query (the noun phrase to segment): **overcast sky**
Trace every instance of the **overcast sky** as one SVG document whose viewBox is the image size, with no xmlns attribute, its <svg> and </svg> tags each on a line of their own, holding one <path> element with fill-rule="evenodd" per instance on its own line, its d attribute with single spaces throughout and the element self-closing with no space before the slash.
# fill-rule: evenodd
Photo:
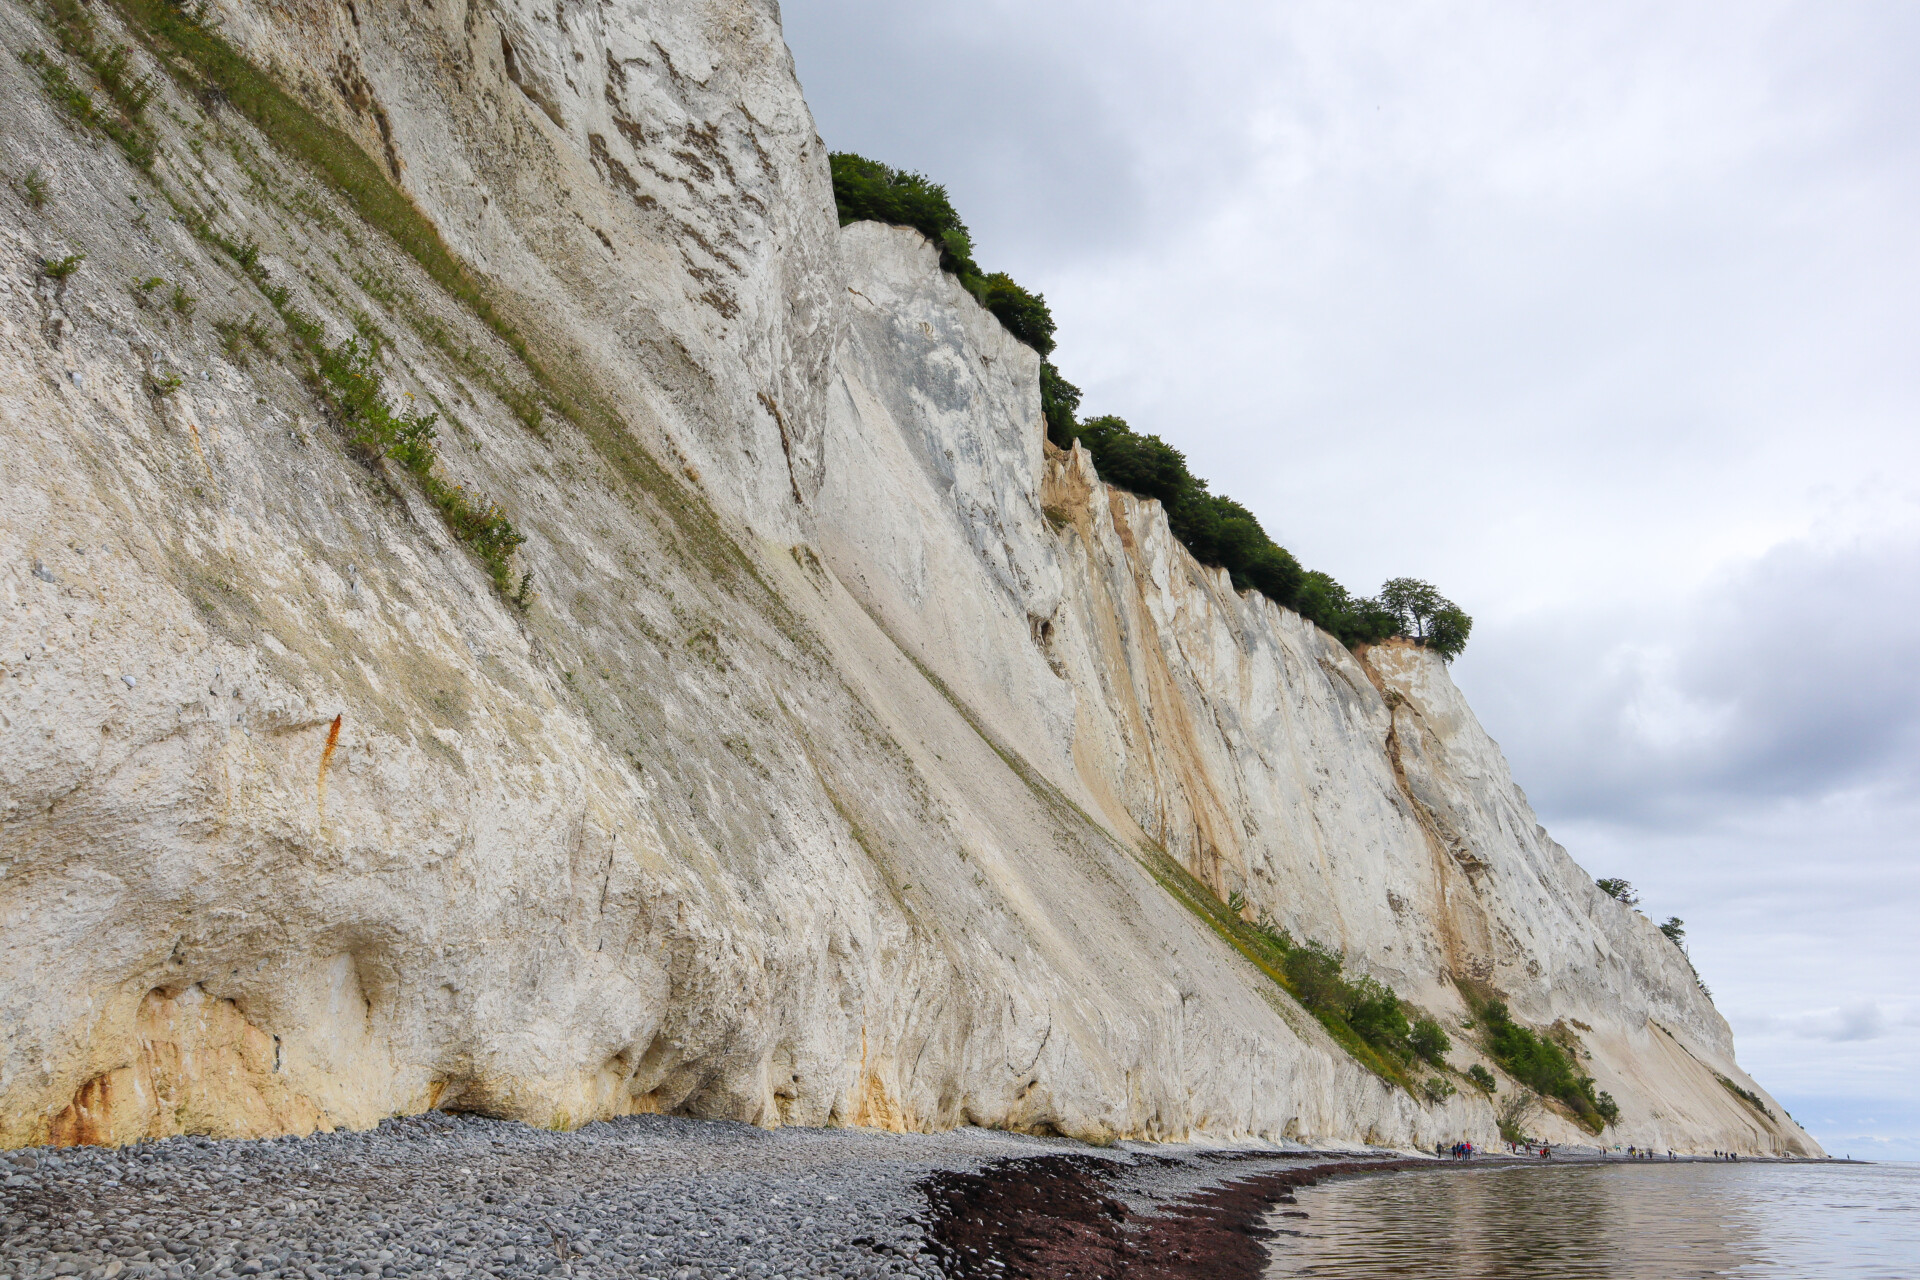
<svg viewBox="0 0 1920 1280">
<path fill-rule="evenodd" d="M 1164 436 L 1301 558 L 1364 593 L 1401 573 L 1431 579 L 1477 620 L 1456 674 L 1549 827 L 1591 873 L 1630 877 L 1654 918 L 1684 917 L 1694 959 L 1735 1028 L 1743 1063 L 1836 1153 L 1920 1158 L 1920 364 L 1920 6 L 1911 3 L 1281 4 L 1266 0 L 1141 4 L 1064 0 L 786 0 L 786 33 L 824 140 L 944 181 L 975 236 L 979 261 L 1045 293 L 1061 328 L 1056 364 L 1087 392 L 1084 408 Z"/>
</svg>

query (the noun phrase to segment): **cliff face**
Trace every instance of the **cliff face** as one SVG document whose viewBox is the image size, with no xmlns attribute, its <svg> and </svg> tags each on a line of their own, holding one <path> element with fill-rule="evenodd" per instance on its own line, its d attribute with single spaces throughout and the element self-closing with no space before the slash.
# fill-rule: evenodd
<svg viewBox="0 0 1920 1280">
<path fill-rule="evenodd" d="M 1517 1017 L 1576 1030 L 1590 1073 L 1623 1104 L 1617 1139 L 1678 1147 L 1814 1150 L 1784 1113 L 1747 1104 L 1727 1028 L 1658 931 L 1600 893 L 1544 831 L 1437 661 L 1398 644 L 1358 655 L 1187 557 L 1156 506 L 1101 486 L 1084 454 L 1049 450 L 1039 421 L 1035 358 L 945 276 L 917 232 L 835 222 L 825 162 L 769 5 L 220 6 L 227 37 L 360 145 L 479 277 L 531 361 L 364 219 L 364 193 L 329 188 L 221 96 L 134 53 L 156 75 L 154 179 L 58 110 L 18 54 L 53 47 L 44 13 L 0 0 L 0 141 L 9 173 L 40 171 L 49 195 L 0 194 L 0 486 L 0 1144 L 307 1131 L 442 1105 L 561 1125 L 638 1110 L 902 1128 L 981 1123 L 1100 1137 L 1264 1136 L 1409 1144 L 1495 1136 L 1491 1106 L 1474 1091 L 1428 1105 L 1368 1073 L 1154 878 L 1159 850 L 1459 1026 L 1459 980 L 1507 992 Z M 262 280 L 340 340 L 378 341 L 388 397 L 440 410 L 440 473 L 501 503 L 524 533 L 536 598 L 516 609 L 401 469 L 361 462 L 311 387 Z M 259 247 L 254 274 L 192 226 Z M 216 326 L 251 317 L 276 337 L 250 347 Z M 37 269 L 70 253 L 87 259 L 64 281 Z M 597 410 L 561 414 L 556 385 Z M 129 38 L 103 3 L 102 38 Z"/>
</svg>

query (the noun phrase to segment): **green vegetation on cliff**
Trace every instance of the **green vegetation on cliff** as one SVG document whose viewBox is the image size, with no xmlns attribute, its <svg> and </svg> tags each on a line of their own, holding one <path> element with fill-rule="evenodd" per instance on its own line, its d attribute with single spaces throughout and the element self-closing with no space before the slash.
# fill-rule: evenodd
<svg viewBox="0 0 1920 1280">
<path fill-rule="evenodd" d="M 1202 920 L 1311 1014 L 1358 1063 L 1416 1096 L 1437 1103 L 1452 1095 L 1451 1088 L 1438 1091 L 1416 1079 L 1413 1069 L 1421 1058 L 1445 1068 L 1442 1056 L 1451 1046 L 1442 1028 L 1372 976 L 1352 977 L 1345 973 L 1343 956 L 1316 940 L 1298 943 L 1286 929 L 1265 915 L 1254 921 L 1245 920 L 1246 899 L 1236 891 L 1225 902 L 1165 850 L 1151 849 L 1144 858 L 1147 870 L 1173 897 Z"/>
<path fill-rule="evenodd" d="M 829 158 L 840 224 L 868 220 L 914 227 L 941 249 L 941 264 L 1016 337 L 1042 356 L 1040 379 L 1042 410 L 1051 442 L 1067 450 L 1077 441 L 1089 452 L 1103 481 L 1164 504 L 1172 532 L 1202 565 L 1226 568 L 1237 591 L 1254 590 L 1309 619 L 1351 647 L 1401 635 L 1433 649 L 1449 661 L 1464 648 L 1473 620 L 1428 584 L 1409 578 L 1392 579 L 1377 598 L 1356 597 L 1326 573 L 1305 570 L 1291 553 L 1273 541 L 1250 510 L 1226 496 L 1210 492 L 1207 481 L 1191 473 L 1184 454 L 1155 435 L 1138 433 L 1116 415 L 1077 418 L 1082 395 L 1047 358 L 1054 348 L 1055 323 L 1042 295 L 1026 290 L 1004 273 L 984 273 L 975 261 L 971 237 L 942 184 L 852 153 L 835 153 Z"/>
<path fill-rule="evenodd" d="M 1514 1021 L 1504 1001 L 1488 1000 L 1478 1003 L 1477 1013 L 1484 1030 L 1484 1047 L 1505 1072 L 1530 1089 L 1564 1104 L 1582 1124 L 1596 1133 L 1618 1120 L 1618 1106 L 1609 1094 L 1595 1091 L 1593 1078 L 1579 1073 L 1573 1054 L 1550 1035 L 1542 1035 Z"/>
<path fill-rule="evenodd" d="M 73 121 L 108 138 L 157 186 L 181 225 L 230 259 L 282 316 L 296 355 L 305 358 L 309 385 L 333 413 L 364 461 L 393 460 L 417 481 L 456 537 L 479 557 L 497 588 L 522 609 L 529 601 L 532 574 L 514 575 L 510 559 L 524 539 L 500 507 L 441 475 L 435 443 L 437 414 L 389 407 L 375 352 L 353 339 L 329 347 L 321 323 L 290 306 L 290 289 L 270 281 L 255 241 L 221 234 L 204 211 L 156 170 L 157 141 L 146 115 L 157 88 L 150 76 L 132 74 L 130 45 L 103 43 L 96 18 L 75 0 L 49 0 L 48 25 L 61 51 L 85 68 L 111 106 L 101 106 L 64 66 L 38 48 L 21 55 L 50 97 Z M 161 66 L 197 93 L 218 92 L 292 155 L 306 162 L 501 336 L 518 353 L 526 345 L 489 307 L 466 268 L 449 252 L 432 226 L 351 142 L 315 117 L 205 24 L 203 10 L 161 0 L 115 0 L 131 32 L 155 54 Z M 265 354 L 274 350 L 271 337 L 251 318 L 221 327 L 225 351 L 238 362 L 248 346 Z M 191 317 L 197 304 L 178 282 L 168 302 L 177 316 Z M 64 280 L 85 258 L 72 255 L 42 268 L 51 279 Z M 149 375 L 149 390 L 164 397 L 179 389 L 179 377 Z M 156 276 L 133 284 L 137 298 L 146 298 L 165 281 Z"/>
</svg>

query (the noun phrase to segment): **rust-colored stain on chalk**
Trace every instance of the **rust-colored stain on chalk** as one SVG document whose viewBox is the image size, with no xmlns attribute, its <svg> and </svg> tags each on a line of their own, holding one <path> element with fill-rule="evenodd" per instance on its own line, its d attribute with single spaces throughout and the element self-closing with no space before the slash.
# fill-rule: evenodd
<svg viewBox="0 0 1920 1280">
<path fill-rule="evenodd" d="M 200 434 L 195 423 L 189 421 L 188 425 L 191 435 L 192 442 L 207 474 L 210 484 L 217 486 L 217 482 L 211 469 L 210 462 L 202 446 Z"/>
<path fill-rule="evenodd" d="M 344 717 L 343 713 L 337 714 L 331 723 L 320 761 L 317 780 L 317 791 L 316 804 L 320 817 L 324 819 L 324 806 L 327 771 L 338 742 Z"/>
</svg>

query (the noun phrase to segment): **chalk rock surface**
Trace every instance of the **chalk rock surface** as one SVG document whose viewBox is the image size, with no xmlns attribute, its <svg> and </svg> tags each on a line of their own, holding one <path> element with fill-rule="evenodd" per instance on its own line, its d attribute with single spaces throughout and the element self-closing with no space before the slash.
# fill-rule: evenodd
<svg viewBox="0 0 1920 1280">
<path fill-rule="evenodd" d="M 1454 1028 L 1456 1067 L 1477 1061 L 1461 987 L 1505 993 L 1518 1019 L 1563 1033 L 1623 1110 L 1613 1138 L 1681 1149 L 1818 1150 L 1735 1063 L 1730 1033 L 1674 946 L 1594 884 L 1546 834 L 1437 659 L 1399 643 L 1357 654 L 1186 555 L 1156 504 L 1103 486 L 1084 453 L 1051 449 L 1038 414 L 1037 359 L 955 284 L 916 231 L 836 221 L 826 163 L 770 5 L 724 0 L 545 7 L 513 0 L 446 5 L 214 4 L 217 29 L 371 162 L 354 182 L 317 174 L 292 141 L 141 39 L 142 0 L 93 6 L 100 42 L 130 42 L 132 68 L 154 77 L 151 173 L 58 105 L 21 54 L 37 49 L 89 85 L 36 6 L 0 0 L 0 165 L 39 181 L 0 194 L 0 1146 L 310 1132 L 443 1107 L 562 1127 L 636 1111 L 914 1130 L 973 1124 L 1087 1138 L 1291 1138 L 1330 1144 L 1498 1140 L 1492 1103 L 1474 1089 L 1429 1102 L 1370 1073 L 1188 905 L 1195 884 L 1333 948 Z M 502 509 L 527 539 L 498 583 L 404 467 L 368 460 L 319 389 L 301 317 L 332 347 L 353 339 L 391 405 L 438 413 L 438 478 Z M 467 271 L 462 285 L 381 219 L 400 191 Z M 1577 1140 L 1572 1120 L 1543 1111 L 1534 1132 Z"/>
</svg>

